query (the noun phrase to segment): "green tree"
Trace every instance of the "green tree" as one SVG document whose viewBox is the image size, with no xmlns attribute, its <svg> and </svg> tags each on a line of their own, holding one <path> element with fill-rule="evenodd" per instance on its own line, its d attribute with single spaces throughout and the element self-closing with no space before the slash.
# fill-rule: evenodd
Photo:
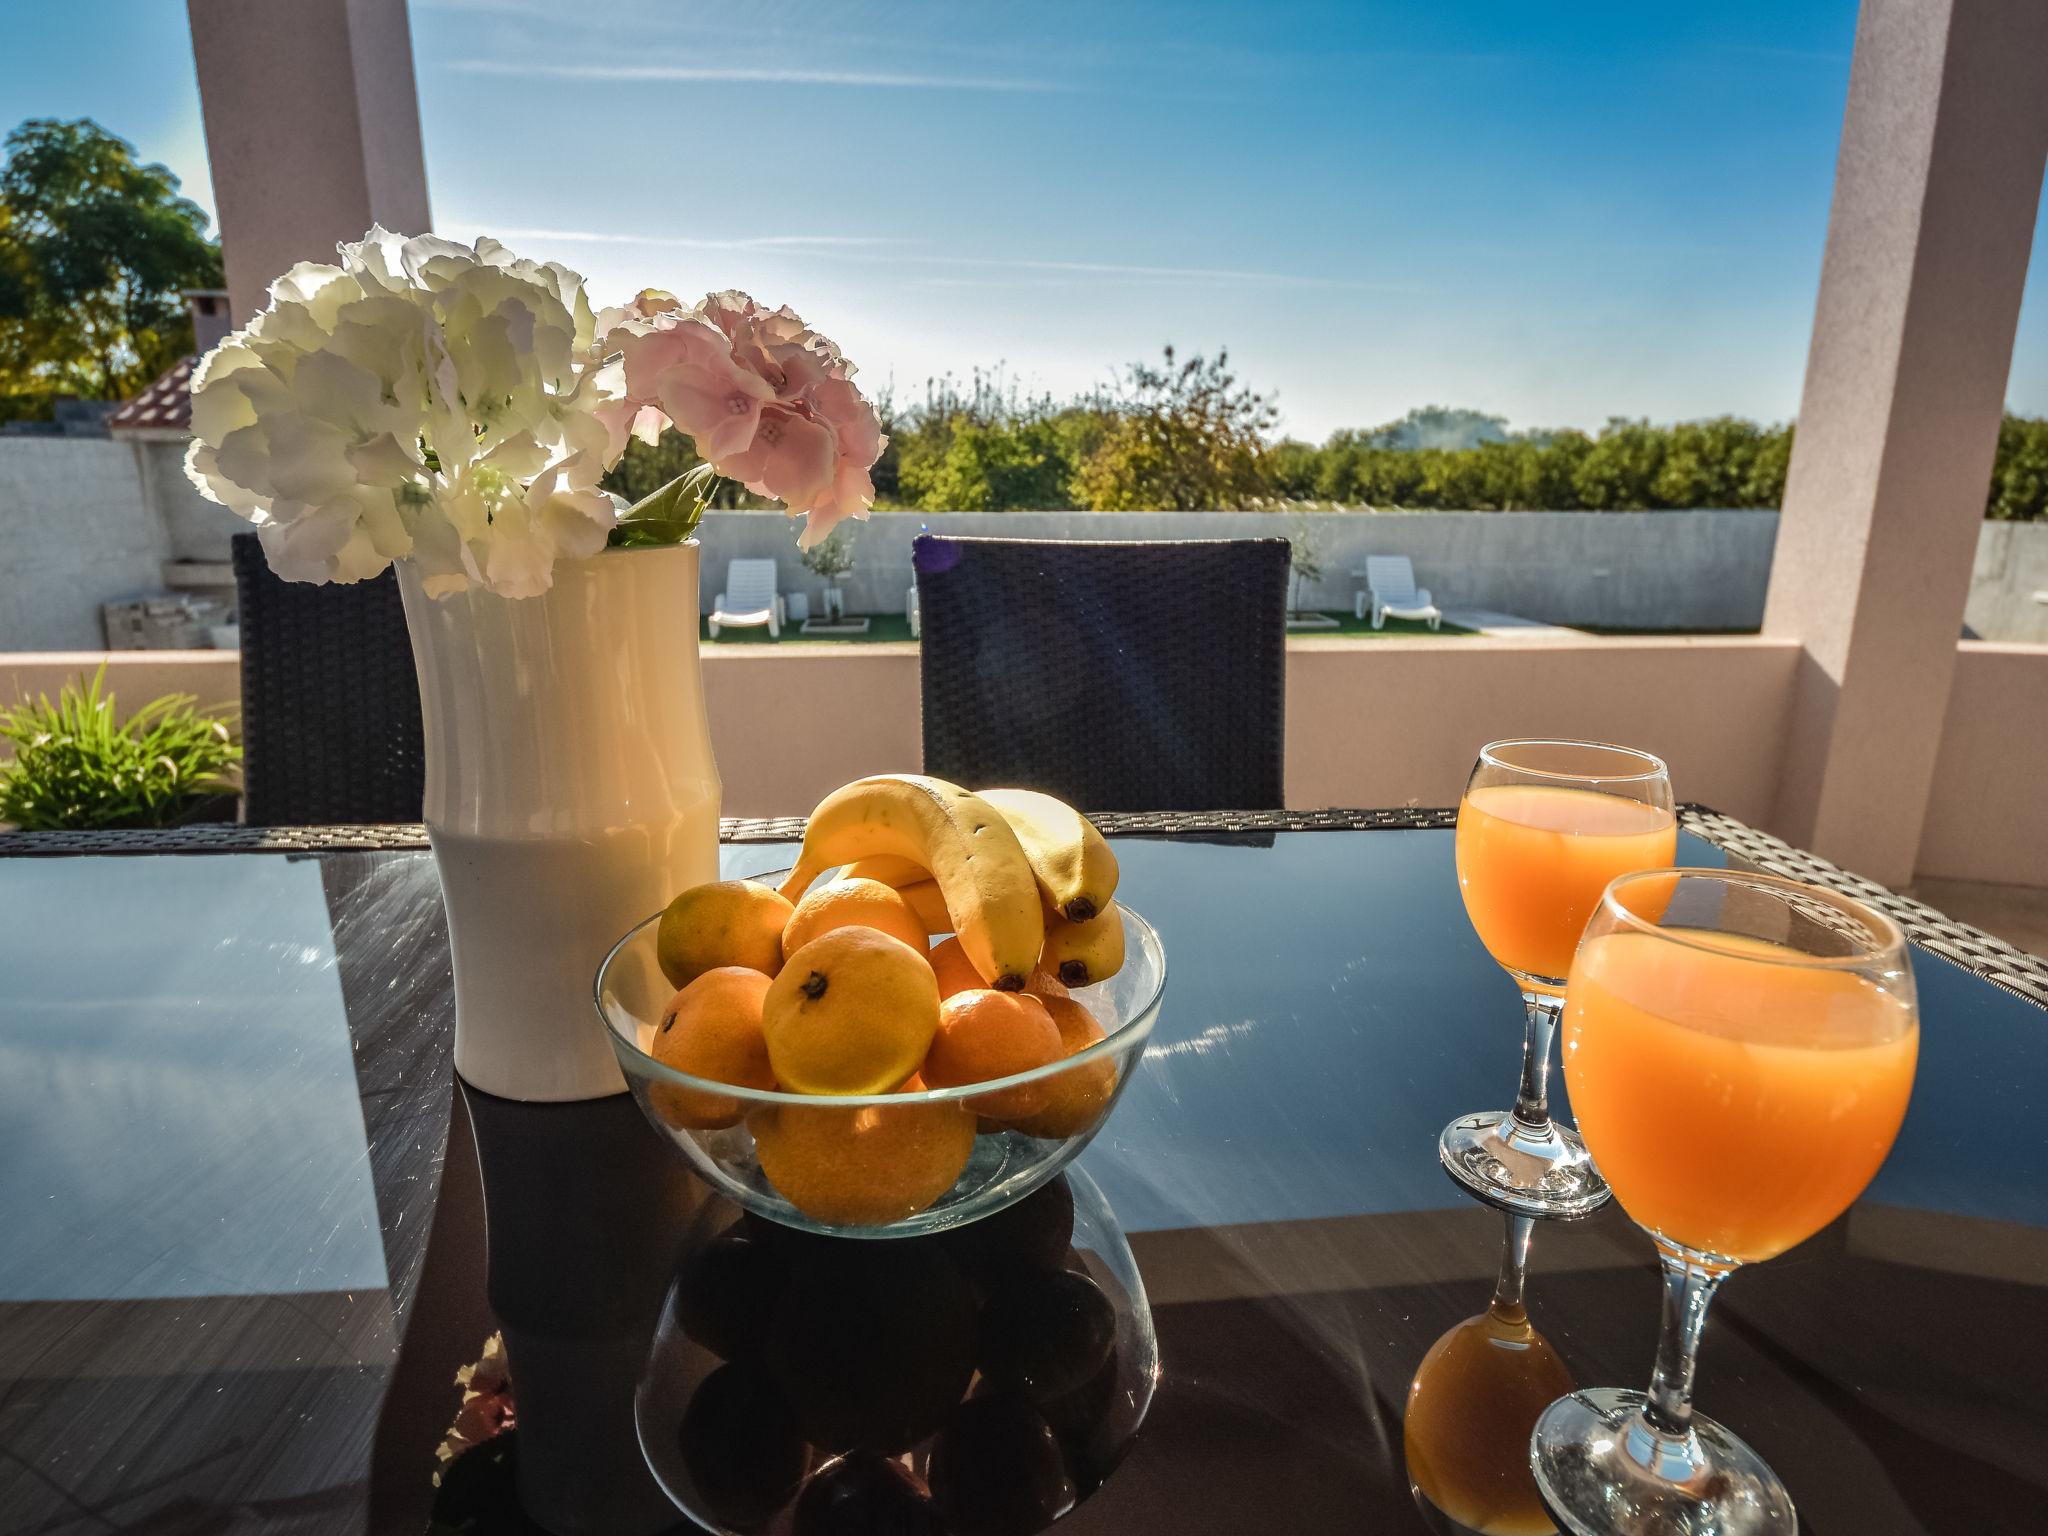
<svg viewBox="0 0 2048 1536">
<path fill-rule="evenodd" d="M 1667 445 L 1665 434 L 1645 421 L 1612 418 L 1573 473 L 1582 506 L 1594 510 L 1646 509 L 1664 504 L 1654 499 L 1654 484 L 1663 466 Z"/>
<path fill-rule="evenodd" d="M 180 289 L 221 285 L 220 249 L 207 235 L 207 215 L 179 193 L 179 180 L 161 165 L 140 163 L 132 146 L 88 119 L 66 122 L 34 118 L 7 135 L 5 167 L 0 167 L 0 394 L 9 398 L 8 414 L 47 414 L 49 400 L 64 393 L 111 400 L 133 394 L 191 349 L 194 337 Z"/>
<path fill-rule="evenodd" d="M 1726 508 L 1742 506 L 1754 478 L 1754 469 L 1766 432 L 1750 421 L 1725 416 L 1704 421 L 1681 423 L 1666 429 L 1666 450 L 1651 491 L 1660 506 L 1698 508 Z"/>
<path fill-rule="evenodd" d="M 1265 451 L 1265 477 L 1268 488 L 1275 495 L 1292 500 L 1309 500 L 1318 496 L 1318 477 L 1321 455 L 1313 445 L 1291 438 L 1283 439 Z"/>
<path fill-rule="evenodd" d="M 636 437 L 629 439 L 623 457 L 602 477 L 601 486 L 631 504 L 639 501 L 704 462 L 688 437 L 671 427 L 664 429 L 656 443 L 649 444 Z M 720 476 L 706 505 L 717 508 L 766 507 L 776 504 L 753 496 L 736 482 Z"/>
<path fill-rule="evenodd" d="M 1127 370 L 1122 394 L 1111 407 L 1112 419 L 1099 446 L 1080 465 L 1073 484 L 1080 503 L 1097 510 L 1211 510 L 1239 506 L 1267 494 L 1263 472 L 1264 438 L 1277 422 L 1277 410 L 1267 398 L 1240 384 L 1228 368 L 1227 350 L 1208 360 L 1198 355 L 1181 362 L 1169 345 L 1158 368 L 1139 362 Z"/>
<path fill-rule="evenodd" d="M 2002 420 L 1995 463 L 1987 503 L 1987 517 L 1997 520 L 2031 520 L 2048 516 L 2048 420 L 2019 418 L 2007 413 Z"/>
<path fill-rule="evenodd" d="M 1061 453 L 1056 431 L 1048 420 L 980 423 L 963 416 L 948 424 L 942 450 L 919 442 L 918 452 L 905 456 L 900 470 L 900 494 L 909 504 L 927 510 L 994 511 L 1024 508 L 1052 509 L 1065 505 L 1071 469 Z"/>
<path fill-rule="evenodd" d="M 1543 434 L 1543 441 L 1531 443 L 1518 480 L 1516 507 L 1537 510 L 1578 510 L 1585 506 L 1579 495 L 1577 481 L 1582 464 L 1592 451 L 1594 441 L 1584 433 L 1570 428 Z"/>
</svg>

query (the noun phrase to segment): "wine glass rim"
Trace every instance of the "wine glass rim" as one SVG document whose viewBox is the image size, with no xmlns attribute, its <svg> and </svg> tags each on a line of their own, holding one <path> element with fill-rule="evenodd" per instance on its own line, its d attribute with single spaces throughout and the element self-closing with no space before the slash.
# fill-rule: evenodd
<svg viewBox="0 0 2048 1536">
<path fill-rule="evenodd" d="M 1527 776 L 1580 783 L 1624 783 L 1648 781 L 1670 776 L 1668 766 L 1659 756 L 1641 749 L 1608 742 L 1566 738 L 1525 737 L 1496 740 L 1483 745 L 1478 756 L 1482 763 Z M 1531 746 L 1577 748 L 1613 753 L 1647 765 L 1642 771 L 1627 773 L 1600 773 L 1565 771 L 1534 767 L 1508 760 L 1500 755 L 1501 750 Z"/>
<path fill-rule="evenodd" d="M 1157 970 L 1150 993 L 1099 1041 L 1059 1060 L 1023 1072 L 945 1088 L 871 1094 L 809 1094 L 779 1089 L 762 1090 L 697 1076 L 662 1062 L 616 1028 L 607 1009 L 607 980 L 614 962 L 638 939 L 662 920 L 659 911 L 634 925 L 610 948 L 592 980 L 592 996 L 600 1024 L 616 1050 L 630 1056 L 634 1070 L 649 1080 L 718 1097 L 731 1098 L 751 1106 L 790 1105 L 852 1109 L 965 1101 L 990 1092 L 1045 1081 L 1066 1071 L 1118 1056 L 1147 1040 L 1156 1022 L 1166 982 L 1167 961 L 1156 930 L 1139 914 L 1118 901 L 1127 932 L 1127 946 L 1153 955 Z M 739 877 L 761 881 L 761 874 Z"/>
<path fill-rule="evenodd" d="M 1896 957 L 1901 965 L 1906 964 L 1906 935 L 1896 921 L 1869 904 L 1822 886 L 1763 871 L 1697 867 L 1668 867 L 1635 871 L 1614 878 L 1603 893 L 1600 905 L 1623 926 L 1682 946 L 1757 963 L 1804 969 L 1856 970 L 1867 967 L 1873 959 Z M 1617 898 L 1617 892 L 1632 884 L 1656 877 L 1706 881 L 1782 895 L 1796 894 L 1809 900 L 1816 899 L 1854 919 L 1866 929 L 1874 943 L 1870 952 L 1846 955 L 1820 955 L 1794 951 L 1766 956 L 1733 944 L 1717 942 L 1721 930 L 1668 928 L 1644 918 Z"/>
</svg>

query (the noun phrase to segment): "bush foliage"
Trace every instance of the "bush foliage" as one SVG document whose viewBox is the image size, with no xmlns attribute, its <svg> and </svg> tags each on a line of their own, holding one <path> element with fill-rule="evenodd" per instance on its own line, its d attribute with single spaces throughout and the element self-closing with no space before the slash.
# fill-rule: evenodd
<svg viewBox="0 0 2048 1536">
<path fill-rule="evenodd" d="M 1339 430 L 1320 445 L 1271 436 L 1278 419 L 1273 400 L 1239 383 L 1223 354 L 1181 358 L 1169 347 L 1158 364 L 1134 363 L 1111 387 L 1067 401 L 1026 393 L 1000 370 L 928 381 L 923 399 L 905 406 L 887 397 L 878 402 L 890 441 L 874 471 L 879 506 L 928 511 L 1249 509 L 1281 506 L 1421 510 L 1634 510 L 1779 507 L 1790 460 L 1794 429 L 1727 416 L 1668 425 L 1616 417 L 1594 434 L 1573 429 L 1509 432 L 1503 419 L 1468 410 L 1425 406 L 1378 428 Z M 1985 515 L 2010 521 L 2048 517 L 2048 421 L 2006 416 L 2001 432 Z M 698 461 L 686 441 L 669 432 L 655 448 L 635 442 L 605 484 L 634 500 Z M 767 506 L 728 482 L 713 505 Z"/>
<path fill-rule="evenodd" d="M 237 792 L 234 775 L 242 757 L 225 718 L 199 710 L 190 694 L 159 697 L 117 724 L 115 695 L 104 690 L 104 664 L 88 683 L 68 682 L 53 702 L 46 694 L 0 711 L 0 737 L 12 745 L 15 757 L 0 769 L 0 820 L 31 830 L 161 827 L 187 821 L 208 799 Z"/>
<path fill-rule="evenodd" d="M 1180 359 L 1168 348 L 1160 365 L 1134 364 L 1114 388 L 1065 402 L 1026 394 L 999 372 L 930 382 L 924 400 L 906 408 L 883 404 L 891 442 L 874 473 L 881 505 L 927 511 L 1231 509 L 1288 505 L 1415 510 L 1634 510 L 1779 507 L 1790 460 L 1794 428 L 1727 417 L 1665 425 L 1616 417 L 1595 434 L 1574 429 L 1509 432 L 1503 419 L 1470 411 L 1428 406 L 1375 429 L 1338 431 L 1320 445 L 1269 436 L 1277 417 L 1271 398 L 1239 385 L 1224 356 Z M 1986 516 L 2022 520 L 2048 516 L 2048 421 L 2007 416 L 2001 434 Z"/>
</svg>

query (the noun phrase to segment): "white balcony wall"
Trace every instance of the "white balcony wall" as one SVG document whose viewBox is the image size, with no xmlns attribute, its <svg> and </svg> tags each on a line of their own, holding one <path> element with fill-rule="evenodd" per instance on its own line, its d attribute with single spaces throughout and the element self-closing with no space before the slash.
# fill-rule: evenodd
<svg viewBox="0 0 2048 1536">
<path fill-rule="evenodd" d="M 105 644 L 100 604 L 162 589 L 161 567 L 173 548 L 165 524 L 151 513 L 142 446 L 94 439 L 20 438 L 0 441 L 0 649 L 97 649 Z"/>
<path fill-rule="evenodd" d="M 1285 782 L 1290 808 L 1453 804 L 1477 744 L 1494 735 L 1539 729 L 1638 743 L 1668 756 L 1680 797 L 1709 804 L 1782 835 L 1775 810 L 1800 655 L 1796 644 L 1757 637 L 1645 637 L 1532 644 L 1500 639 L 1296 640 L 1289 646 Z M 830 789 L 853 777 L 921 764 L 918 648 L 906 645 L 706 648 L 705 685 L 728 815 L 803 814 Z M 2048 770 L 2048 647 L 1965 643 L 1959 646 L 1918 874 L 2039 885 L 2048 869 L 2048 800 L 2038 789 Z M 215 704 L 239 697 L 239 656 L 220 652 L 124 652 L 111 657 L 110 682 L 126 711 L 163 692 L 186 691 Z M 100 655 L 0 655 L 0 697 L 56 688 L 99 663 Z"/>
</svg>

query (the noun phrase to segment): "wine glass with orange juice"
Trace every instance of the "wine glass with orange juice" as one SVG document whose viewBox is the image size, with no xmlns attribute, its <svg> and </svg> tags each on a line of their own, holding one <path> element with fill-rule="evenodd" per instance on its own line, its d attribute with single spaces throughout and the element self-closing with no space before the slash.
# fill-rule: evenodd
<svg viewBox="0 0 2048 1536">
<path fill-rule="evenodd" d="M 1566 1075 L 1579 1126 L 1624 1210 L 1655 1239 L 1665 1278 L 1664 1327 L 1648 1392 L 1593 1388 L 1558 1399 L 1538 1420 L 1530 1453 L 1539 1488 L 1569 1530 L 1589 1536 L 1690 1530 L 1728 1536 L 1797 1530 L 1790 1496 L 1762 1459 L 1733 1433 L 1690 1411 L 1695 1353 L 1710 1300 L 1736 1265 L 1771 1258 L 1818 1232 L 1857 1199 L 1887 1155 L 1906 1112 L 1917 1061 L 1919 1015 L 1903 934 L 1889 918 L 1841 895 L 1774 876 L 1726 870 L 1684 870 L 1625 875 L 1608 888 L 1571 965 L 1564 1021 Z"/>
<path fill-rule="evenodd" d="M 1554 1122 L 1546 1104 L 1550 1054 L 1573 952 L 1607 885 L 1616 875 L 1647 868 L 1670 868 L 1676 852 L 1676 823 L 1668 770 L 1659 758 L 1627 747 L 1559 740 L 1524 739 L 1495 742 L 1482 749 L 1461 800 L 1456 835 L 1456 866 L 1467 912 L 1485 948 L 1522 988 L 1526 1017 L 1521 1084 L 1514 1109 L 1462 1115 L 1441 1133 L 1439 1155 L 1449 1174 L 1482 1198 L 1507 1209 L 1535 1216 L 1578 1216 L 1608 1199 L 1606 1186 L 1578 1135 Z"/>
</svg>

